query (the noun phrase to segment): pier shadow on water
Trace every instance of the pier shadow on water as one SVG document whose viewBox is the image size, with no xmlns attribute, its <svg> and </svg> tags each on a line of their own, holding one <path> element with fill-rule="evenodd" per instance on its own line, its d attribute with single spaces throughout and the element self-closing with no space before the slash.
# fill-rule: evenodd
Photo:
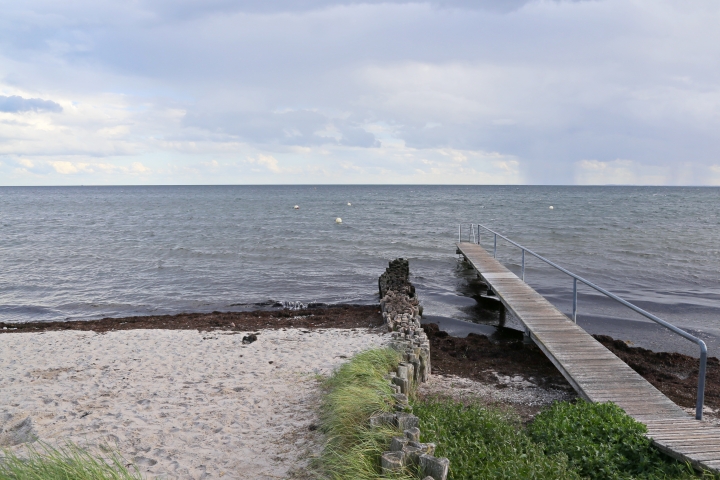
<svg viewBox="0 0 720 480">
<path fill-rule="evenodd" d="M 522 327 L 520 323 L 507 313 L 506 309 L 468 263 L 459 258 L 455 268 L 455 273 L 458 279 L 456 294 L 443 300 L 448 303 L 452 302 L 457 310 L 462 314 L 455 318 L 439 315 L 423 315 L 422 324 L 434 323 L 438 325 L 439 329 L 454 337 L 464 338 L 470 333 L 474 333 L 487 336 L 492 340 L 501 342 L 514 339 L 522 333 Z"/>
</svg>

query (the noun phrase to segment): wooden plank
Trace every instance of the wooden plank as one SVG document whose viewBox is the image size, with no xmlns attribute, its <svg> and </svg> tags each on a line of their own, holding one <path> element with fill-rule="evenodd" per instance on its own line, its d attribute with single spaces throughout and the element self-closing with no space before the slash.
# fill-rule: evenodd
<svg viewBox="0 0 720 480">
<path fill-rule="evenodd" d="M 497 300 L 527 328 L 531 338 L 574 388 L 583 399 L 601 402 L 612 401 L 637 420 L 647 424 L 648 430 L 647 435 L 660 450 L 675 458 L 689 462 L 697 468 L 706 468 L 720 473 L 720 428 L 694 419 L 587 333 L 478 245 L 470 243 L 457 243 L 458 249 L 493 291 Z"/>
</svg>

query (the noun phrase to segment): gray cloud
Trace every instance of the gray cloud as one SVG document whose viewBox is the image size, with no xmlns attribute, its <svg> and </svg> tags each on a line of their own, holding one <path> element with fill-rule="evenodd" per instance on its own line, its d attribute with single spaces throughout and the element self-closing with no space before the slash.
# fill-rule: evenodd
<svg viewBox="0 0 720 480">
<path fill-rule="evenodd" d="M 222 0 L 199 1 L 195 0 L 173 1 L 163 0 L 143 1 L 144 8 L 166 17 L 189 18 L 216 13 L 228 14 L 237 12 L 267 14 L 286 13 L 300 13 L 330 8 L 390 4 L 398 5 L 419 4 L 425 4 L 441 9 L 485 10 L 489 11 L 508 12 L 516 10 L 533 0 L 431 0 L 427 1 L 407 0 L 282 0 L 268 1 L 246 0 L 242 1 Z"/>
<path fill-rule="evenodd" d="M 57 103 L 49 100 L 45 100 L 37 98 L 31 98 L 27 99 L 20 96 L 4 96 L 0 95 L 0 112 L 5 112 L 14 113 L 31 111 L 40 112 L 42 111 L 59 113 L 64 109 Z"/>
<path fill-rule="evenodd" d="M 62 92 L 63 98 L 77 99 L 87 118 L 73 117 L 68 129 L 84 125 L 83 146 L 105 131 L 100 152 L 156 152 L 168 147 L 190 153 L 215 144 L 217 152 L 242 146 L 257 153 L 281 151 L 285 147 L 330 148 L 340 161 L 347 151 L 392 145 L 416 150 L 448 149 L 498 153 L 516 158 L 529 183 L 573 183 L 573 165 L 584 160 L 607 162 L 623 159 L 642 164 L 692 170 L 686 162 L 712 169 L 719 164 L 720 138 L 720 71 L 715 60 L 720 54 L 720 8 L 714 1 L 689 5 L 675 0 L 528 1 L 524 0 L 373 1 L 285 0 L 274 2 L 215 0 L 203 1 L 79 2 L 63 3 L 29 0 L 29 7 L 6 1 L 0 23 L 0 60 L 8 65 L 0 82 L 9 91 Z M 353 161 L 393 166 L 389 158 L 404 158 L 401 154 L 373 160 L 357 154 Z M 23 108 L 49 111 L 60 106 L 52 102 Z M 69 139 L 81 136 L 63 138 L 62 151 L 70 153 Z M 116 112 L 123 112 L 117 126 L 111 124 Z M 21 99 L 26 105 L 47 100 Z M 691 181 L 704 182 L 699 173 Z"/>
<path fill-rule="evenodd" d="M 294 146 L 340 145 L 362 147 L 377 147 L 379 143 L 373 134 L 364 129 L 351 119 L 341 119 L 313 111 L 303 110 L 279 112 L 259 112 L 190 110 L 183 120 L 183 124 L 188 127 L 226 135 L 247 142 L 262 144 L 272 144 Z"/>
</svg>

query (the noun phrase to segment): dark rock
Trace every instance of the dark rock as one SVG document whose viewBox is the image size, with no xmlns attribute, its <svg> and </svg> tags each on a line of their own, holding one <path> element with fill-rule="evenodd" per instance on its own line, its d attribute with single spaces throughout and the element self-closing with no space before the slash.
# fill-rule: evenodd
<svg viewBox="0 0 720 480">
<path fill-rule="evenodd" d="M 30 443 L 36 441 L 38 437 L 33 425 L 32 419 L 31 417 L 27 417 L 18 423 L 12 422 L 12 420 L 4 425 L 0 425 L 0 447 L 5 447 L 17 445 L 24 443 Z"/>
<path fill-rule="evenodd" d="M 254 342 L 257 341 L 257 335 L 255 334 L 249 334 L 251 335 L 247 335 L 242 338 L 242 343 L 245 344 L 249 344 Z"/>
</svg>

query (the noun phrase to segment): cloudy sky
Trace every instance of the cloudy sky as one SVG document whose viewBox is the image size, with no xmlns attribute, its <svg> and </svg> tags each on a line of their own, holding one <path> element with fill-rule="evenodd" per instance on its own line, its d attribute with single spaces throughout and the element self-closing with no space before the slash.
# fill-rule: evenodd
<svg viewBox="0 0 720 480">
<path fill-rule="evenodd" d="M 0 20 L 0 185 L 345 183 L 598 184 L 720 185 L 720 3 L 716 0 L 543 0 L 331 1 L 321 0 L 67 0 L 2 0 Z"/>
</svg>

